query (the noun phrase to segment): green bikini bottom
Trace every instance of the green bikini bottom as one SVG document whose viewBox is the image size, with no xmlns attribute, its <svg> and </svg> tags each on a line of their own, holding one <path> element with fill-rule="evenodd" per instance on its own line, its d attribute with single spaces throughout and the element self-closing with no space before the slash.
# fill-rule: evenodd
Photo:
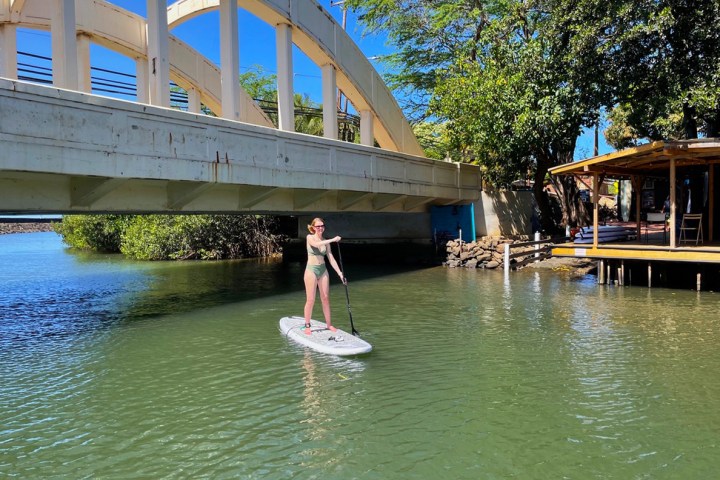
<svg viewBox="0 0 720 480">
<path fill-rule="evenodd" d="M 323 264 L 314 265 L 308 264 L 305 270 L 309 270 L 313 272 L 318 279 L 327 271 L 326 264 L 322 263 Z"/>
</svg>

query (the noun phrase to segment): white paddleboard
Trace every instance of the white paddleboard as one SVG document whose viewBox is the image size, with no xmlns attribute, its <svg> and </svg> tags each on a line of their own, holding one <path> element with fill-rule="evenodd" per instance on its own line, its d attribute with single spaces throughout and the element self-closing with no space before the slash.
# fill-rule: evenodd
<svg viewBox="0 0 720 480">
<path fill-rule="evenodd" d="M 311 335 L 307 335 L 302 327 L 306 324 L 303 317 L 293 316 L 280 318 L 279 327 L 282 334 L 300 344 L 311 348 L 322 353 L 342 356 L 363 354 L 371 351 L 372 347 L 369 343 L 338 328 L 336 332 L 332 332 L 326 328 L 325 323 L 314 320 L 311 320 Z"/>
</svg>

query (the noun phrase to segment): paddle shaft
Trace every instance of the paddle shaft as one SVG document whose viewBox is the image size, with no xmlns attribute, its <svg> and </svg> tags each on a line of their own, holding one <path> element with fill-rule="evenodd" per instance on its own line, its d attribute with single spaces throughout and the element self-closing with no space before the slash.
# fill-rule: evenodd
<svg viewBox="0 0 720 480">
<path fill-rule="evenodd" d="M 352 335 L 359 335 L 359 332 L 355 328 L 353 323 L 353 319 L 351 309 L 349 296 L 349 292 L 343 264 L 341 251 L 340 246 L 338 241 L 337 245 L 339 261 L 341 270 L 343 273 L 343 282 L 345 289 L 346 297 L 346 301 L 350 322 Z"/>
</svg>

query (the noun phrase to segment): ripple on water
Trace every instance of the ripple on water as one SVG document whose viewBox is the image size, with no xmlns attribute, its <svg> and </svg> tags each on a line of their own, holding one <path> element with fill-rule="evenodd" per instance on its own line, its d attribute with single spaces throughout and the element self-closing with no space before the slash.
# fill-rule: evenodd
<svg viewBox="0 0 720 480">
<path fill-rule="evenodd" d="M 59 250 L 55 254 L 66 269 L 53 283 L 13 275 L 14 288 L 0 291 L 0 476 L 86 478 L 578 478 L 711 478 L 720 456 L 714 447 L 720 420 L 720 385 L 713 380 L 720 364 L 717 295 L 634 288 L 608 288 L 540 273 L 518 272 L 506 281 L 501 273 L 435 269 L 379 273 L 376 267 L 348 265 L 354 277 L 350 292 L 355 325 L 376 348 L 369 356 L 343 359 L 307 352 L 277 333 L 277 318 L 302 309 L 301 266 L 200 265 L 156 264 L 130 270 L 108 260 L 77 259 Z M 344 291 L 333 284 L 334 323 L 347 326 Z M 53 257 L 49 252 L 40 263 L 47 269 Z M 298 279 L 296 287 L 288 288 L 288 276 Z"/>
</svg>

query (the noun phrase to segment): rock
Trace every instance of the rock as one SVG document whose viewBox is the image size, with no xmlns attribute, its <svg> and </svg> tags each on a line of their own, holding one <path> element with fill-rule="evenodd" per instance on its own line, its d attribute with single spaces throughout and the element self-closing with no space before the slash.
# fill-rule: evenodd
<svg viewBox="0 0 720 480">
<path fill-rule="evenodd" d="M 497 268 L 500 264 L 499 262 L 495 261 L 490 261 L 485 264 L 485 268 L 489 269 L 493 269 Z"/>
</svg>

